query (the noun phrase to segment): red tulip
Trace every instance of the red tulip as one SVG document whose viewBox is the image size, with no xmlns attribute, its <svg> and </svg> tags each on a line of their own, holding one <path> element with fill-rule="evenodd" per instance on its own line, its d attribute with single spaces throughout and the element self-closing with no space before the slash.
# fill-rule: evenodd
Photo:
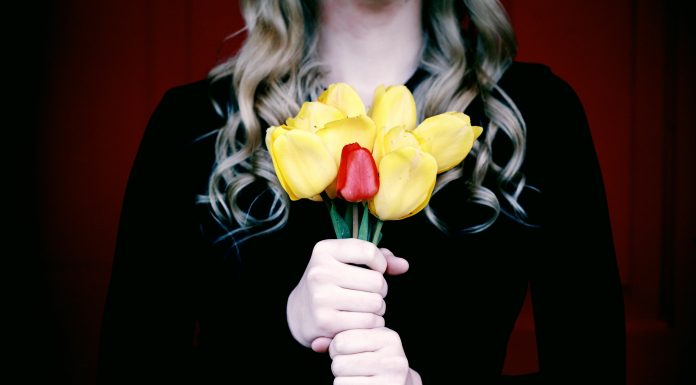
<svg viewBox="0 0 696 385">
<path fill-rule="evenodd" d="M 352 143 L 344 146 L 342 150 L 339 168 L 337 178 L 337 196 L 347 201 L 352 202 L 366 201 L 373 197 L 379 190 L 379 180 L 378 171 L 373 157 L 371 152 L 357 143 Z"/>
</svg>

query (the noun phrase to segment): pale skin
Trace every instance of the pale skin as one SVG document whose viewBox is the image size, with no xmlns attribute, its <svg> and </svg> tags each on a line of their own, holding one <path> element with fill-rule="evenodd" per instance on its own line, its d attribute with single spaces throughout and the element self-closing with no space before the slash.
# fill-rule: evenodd
<svg viewBox="0 0 696 385">
<path fill-rule="evenodd" d="M 323 240 L 316 244 L 304 274 L 288 298 L 287 319 L 291 333 L 298 342 L 318 352 L 328 352 L 332 359 L 332 369 L 336 385 L 350 384 L 421 385 L 422 381 L 418 373 L 410 367 L 398 333 L 386 327 L 383 316 L 387 308 L 385 299 L 388 289 L 384 275 L 397 275 L 406 273 L 409 267 L 408 262 L 386 249 L 380 249 L 371 243 L 354 239 Z M 319 46 L 319 56 L 329 69 L 325 83 L 345 82 L 354 87 L 367 106 L 371 104 L 374 90 L 379 85 L 402 84 L 412 75 L 418 65 L 422 41 L 421 0 L 322 0 L 320 8 L 321 20 Z"/>
<path fill-rule="evenodd" d="M 380 85 L 404 84 L 419 66 L 423 35 L 421 22 L 422 0 L 322 0 L 320 14 L 319 45 L 318 49 L 321 60 L 327 65 L 329 71 L 325 79 L 326 84 L 338 82 L 347 82 L 356 90 L 366 105 L 370 106 L 375 88 Z"/>
<path fill-rule="evenodd" d="M 378 384 L 411 385 L 421 384 L 419 375 L 408 366 L 408 361 L 402 347 L 399 335 L 386 327 L 383 316 L 386 310 L 384 298 L 387 293 L 387 284 L 383 274 L 396 275 L 406 273 L 409 267 L 407 260 L 394 256 L 388 249 L 380 249 L 371 243 L 355 239 L 334 239 L 322 241 L 316 244 L 305 272 L 288 299 L 287 316 L 291 333 L 298 342 L 318 352 L 329 352 L 333 360 L 332 370 L 336 378 L 334 384 Z"/>
</svg>

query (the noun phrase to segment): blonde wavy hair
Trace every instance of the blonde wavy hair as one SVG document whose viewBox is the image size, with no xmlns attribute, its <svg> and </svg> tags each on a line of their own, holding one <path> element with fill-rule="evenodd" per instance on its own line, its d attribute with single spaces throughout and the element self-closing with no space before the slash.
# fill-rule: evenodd
<svg viewBox="0 0 696 385">
<path fill-rule="evenodd" d="M 219 130 L 216 142 L 215 166 L 209 178 L 207 201 L 220 224 L 236 223 L 236 228 L 228 233 L 239 242 L 249 237 L 277 230 L 287 223 L 290 203 L 275 175 L 269 154 L 262 144 L 265 130 L 269 125 L 277 125 L 297 113 L 303 101 L 315 98 L 322 90 L 322 67 L 315 55 L 318 38 L 317 33 L 319 0 L 241 0 L 247 38 L 236 55 L 213 69 L 209 74 L 213 82 L 231 76 L 236 107 L 225 112 L 228 122 Z M 423 21 L 425 43 L 420 66 L 429 73 L 414 91 L 420 118 L 448 111 L 463 111 L 477 95 L 481 96 L 484 112 L 488 119 L 483 140 L 477 142 L 470 156 L 476 157 L 469 179 L 470 201 L 490 208 L 491 214 L 484 222 L 462 230 L 470 232 L 482 231 L 493 223 L 501 211 L 523 224 L 527 214 L 517 201 L 525 185 L 525 179 L 520 170 L 525 154 L 525 124 L 515 104 L 496 83 L 512 62 L 516 49 L 515 37 L 505 10 L 497 0 L 424 0 Z M 251 208 L 255 200 L 241 199 L 245 188 L 262 183 L 264 194 L 270 193 L 272 204 L 261 210 Z M 512 154 L 503 165 L 493 162 L 493 138 L 502 133 L 512 142 Z M 465 172 L 461 166 L 440 175 L 435 190 L 437 194 L 447 183 L 464 176 Z M 430 221 L 443 231 L 449 231 L 446 225 L 429 206 L 425 212 Z M 495 183 L 492 190 L 482 184 L 492 176 Z"/>
</svg>

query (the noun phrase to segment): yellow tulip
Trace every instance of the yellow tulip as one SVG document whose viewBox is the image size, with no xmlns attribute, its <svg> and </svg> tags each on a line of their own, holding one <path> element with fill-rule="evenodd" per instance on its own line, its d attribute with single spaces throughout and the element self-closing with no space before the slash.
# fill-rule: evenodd
<svg viewBox="0 0 696 385">
<path fill-rule="evenodd" d="M 379 164 L 380 189 L 369 203 L 369 209 L 376 216 L 382 220 L 396 220 L 405 218 L 416 214 L 427 205 L 435 185 L 437 170 L 437 162 L 433 156 L 415 147 L 402 147 L 385 155 Z"/>
<path fill-rule="evenodd" d="M 338 109 L 348 117 L 354 117 L 362 115 L 366 115 L 366 109 L 360 97 L 354 89 L 345 83 L 333 83 L 318 97 L 317 101 L 334 107 Z"/>
<path fill-rule="evenodd" d="M 482 133 L 483 131 L 483 127 L 479 126 L 471 126 L 474 133 L 475 139 L 478 139 Z"/>
<path fill-rule="evenodd" d="M 378 87 L 375 93 L 370 115 L 374 122 L 377 130 L 375 142 L 373 149 L 373 157 L 378 165 L 381 158 L 385 153 L 384 148 L 384 136 L 388 131 L 394 127 L 401 126 L 407 131 L 415 128 L 417 119 L 415 101 L 409 89 L 403 85 L 387 87 L 386 89 L 382 86 Z"/>
<path fill-rule="evenodd" d="M 299 129 L 307 131 L 314 132 L 322 128 L 329 122 L 346 118 L 346 115 L 340 110 L 333 106 L 318 102 L 307 102 L 303 103 L 299 112 L 294 118 L 290 118 L 286 120 L 286 125 L 290 128 L 295 129 Z"/>
<path fill-rule="evenodd" d="M 402 126 L 398 126 L 390 129 L 383 137 L 382 147 L 385 155 L 402 147 L 413 147 L 418 148 L 420 145 L 418 138 L 414 135 L 412 131 L 408 131 Z"/>
<path fill-rule="evenodd" d="M 266 133 L 266 145 L 271 156 L 278 179 L 292 200 L 307 198 L 317 200 L 322 192 L 326 192 L 332 200 L 336 194 L 336 178 L 343 148 L 350 143 L 358 143 L 360 147 L 371 149 L 379 172 L 379 191 L 368 203 L 370 211 L 381 220 L 396 220 L 412 216 L 426 207 L 434 188 L 437 174 L 456 166 L 463 160 L 482 131 L 481 127 L 471 126 L 469 116 L 459 112 L 449 112 L 428 118 L 416 127 L 416 106 L 412 93 L 404 86 L 381 87 L 376 90 L 369 118 L 365 113 L 365 107 L 356 92 L 344 82 L 329 85 L 316 102 L 305 102 L 296 116 L 286 120 L 286 125 L 270 127 Z"/>
<path fill-rule="evenodd" d="M 275 126 L 268 129 L 266 135 L 266 144 L 272 159 L 276 174 L 282 186 L 288 194 L 291 200 L 296 200 L 304 198 L 314 199 L 330 185 L 336 177 L 338 169 L 333 157 L 317 134 L 306 130 Z"/>
<path fill-rule="evenodd" d="M 421 144 L 421 148 L 435 157 L 438 165 L 438 173 L 451 169 L 460 163 L 470 151 L 474 142 L 482 131 L 481 127 L 475 126 L 471 126 L 469 117 L 461 112 L 449 112 L 427 118 L 412 132 L 418 139 Z"/>
<path fill-rule="evenodd" d="M 340 163 L 342 148 L 348 144 L 357 142 L 360 146 L 369 149 L 373 147 L 375 136 L 375 126 L 372 120 L 364 115 L 334 121 L 326 124 L 324 128 L 317 131 L 316 133 L 321 139 L 333 157 L 337 167 Z"/>
<path fill-rule="evenodd" d="M 375 93 L 370 115 L 375 122 L 376 128 L 384 130 L 403 125 L 407 131 L 415 128 L 417 118 L 415 101 L 411 92 L 406 86 L 402 85 L 392 86 L 385 89 L 383 86 L 378 87 Z"/>
</svg>

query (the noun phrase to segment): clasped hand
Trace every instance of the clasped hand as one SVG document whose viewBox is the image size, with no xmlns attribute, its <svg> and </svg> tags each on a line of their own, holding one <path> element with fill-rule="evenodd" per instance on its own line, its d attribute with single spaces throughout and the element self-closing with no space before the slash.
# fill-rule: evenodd
<svg viewBox="0 0 696 385">
<path fill-rule="evenodd" d="M 417 373 L 410 369 L 398 333 L 385 327 L 384 316 L 386 309 L 385 297 L 389 288 L 383 274 L 396 275 L 405 273 L 409 267 L 407 260 L 394 256 L 388 249 L 379 249 L 372 243 L 355 239 L 334 239 L 322 241 L 316 244 L 307 267 L 300 281 L 288 298 L 287 311 L 288 324 L 293 337 L 300 343 L 318 352 L 328 351 L 333 361 L 332 370 L 336 378 L 334 384 L 368 383 L 383 384 L 421 384 Z"/>
</svg>

